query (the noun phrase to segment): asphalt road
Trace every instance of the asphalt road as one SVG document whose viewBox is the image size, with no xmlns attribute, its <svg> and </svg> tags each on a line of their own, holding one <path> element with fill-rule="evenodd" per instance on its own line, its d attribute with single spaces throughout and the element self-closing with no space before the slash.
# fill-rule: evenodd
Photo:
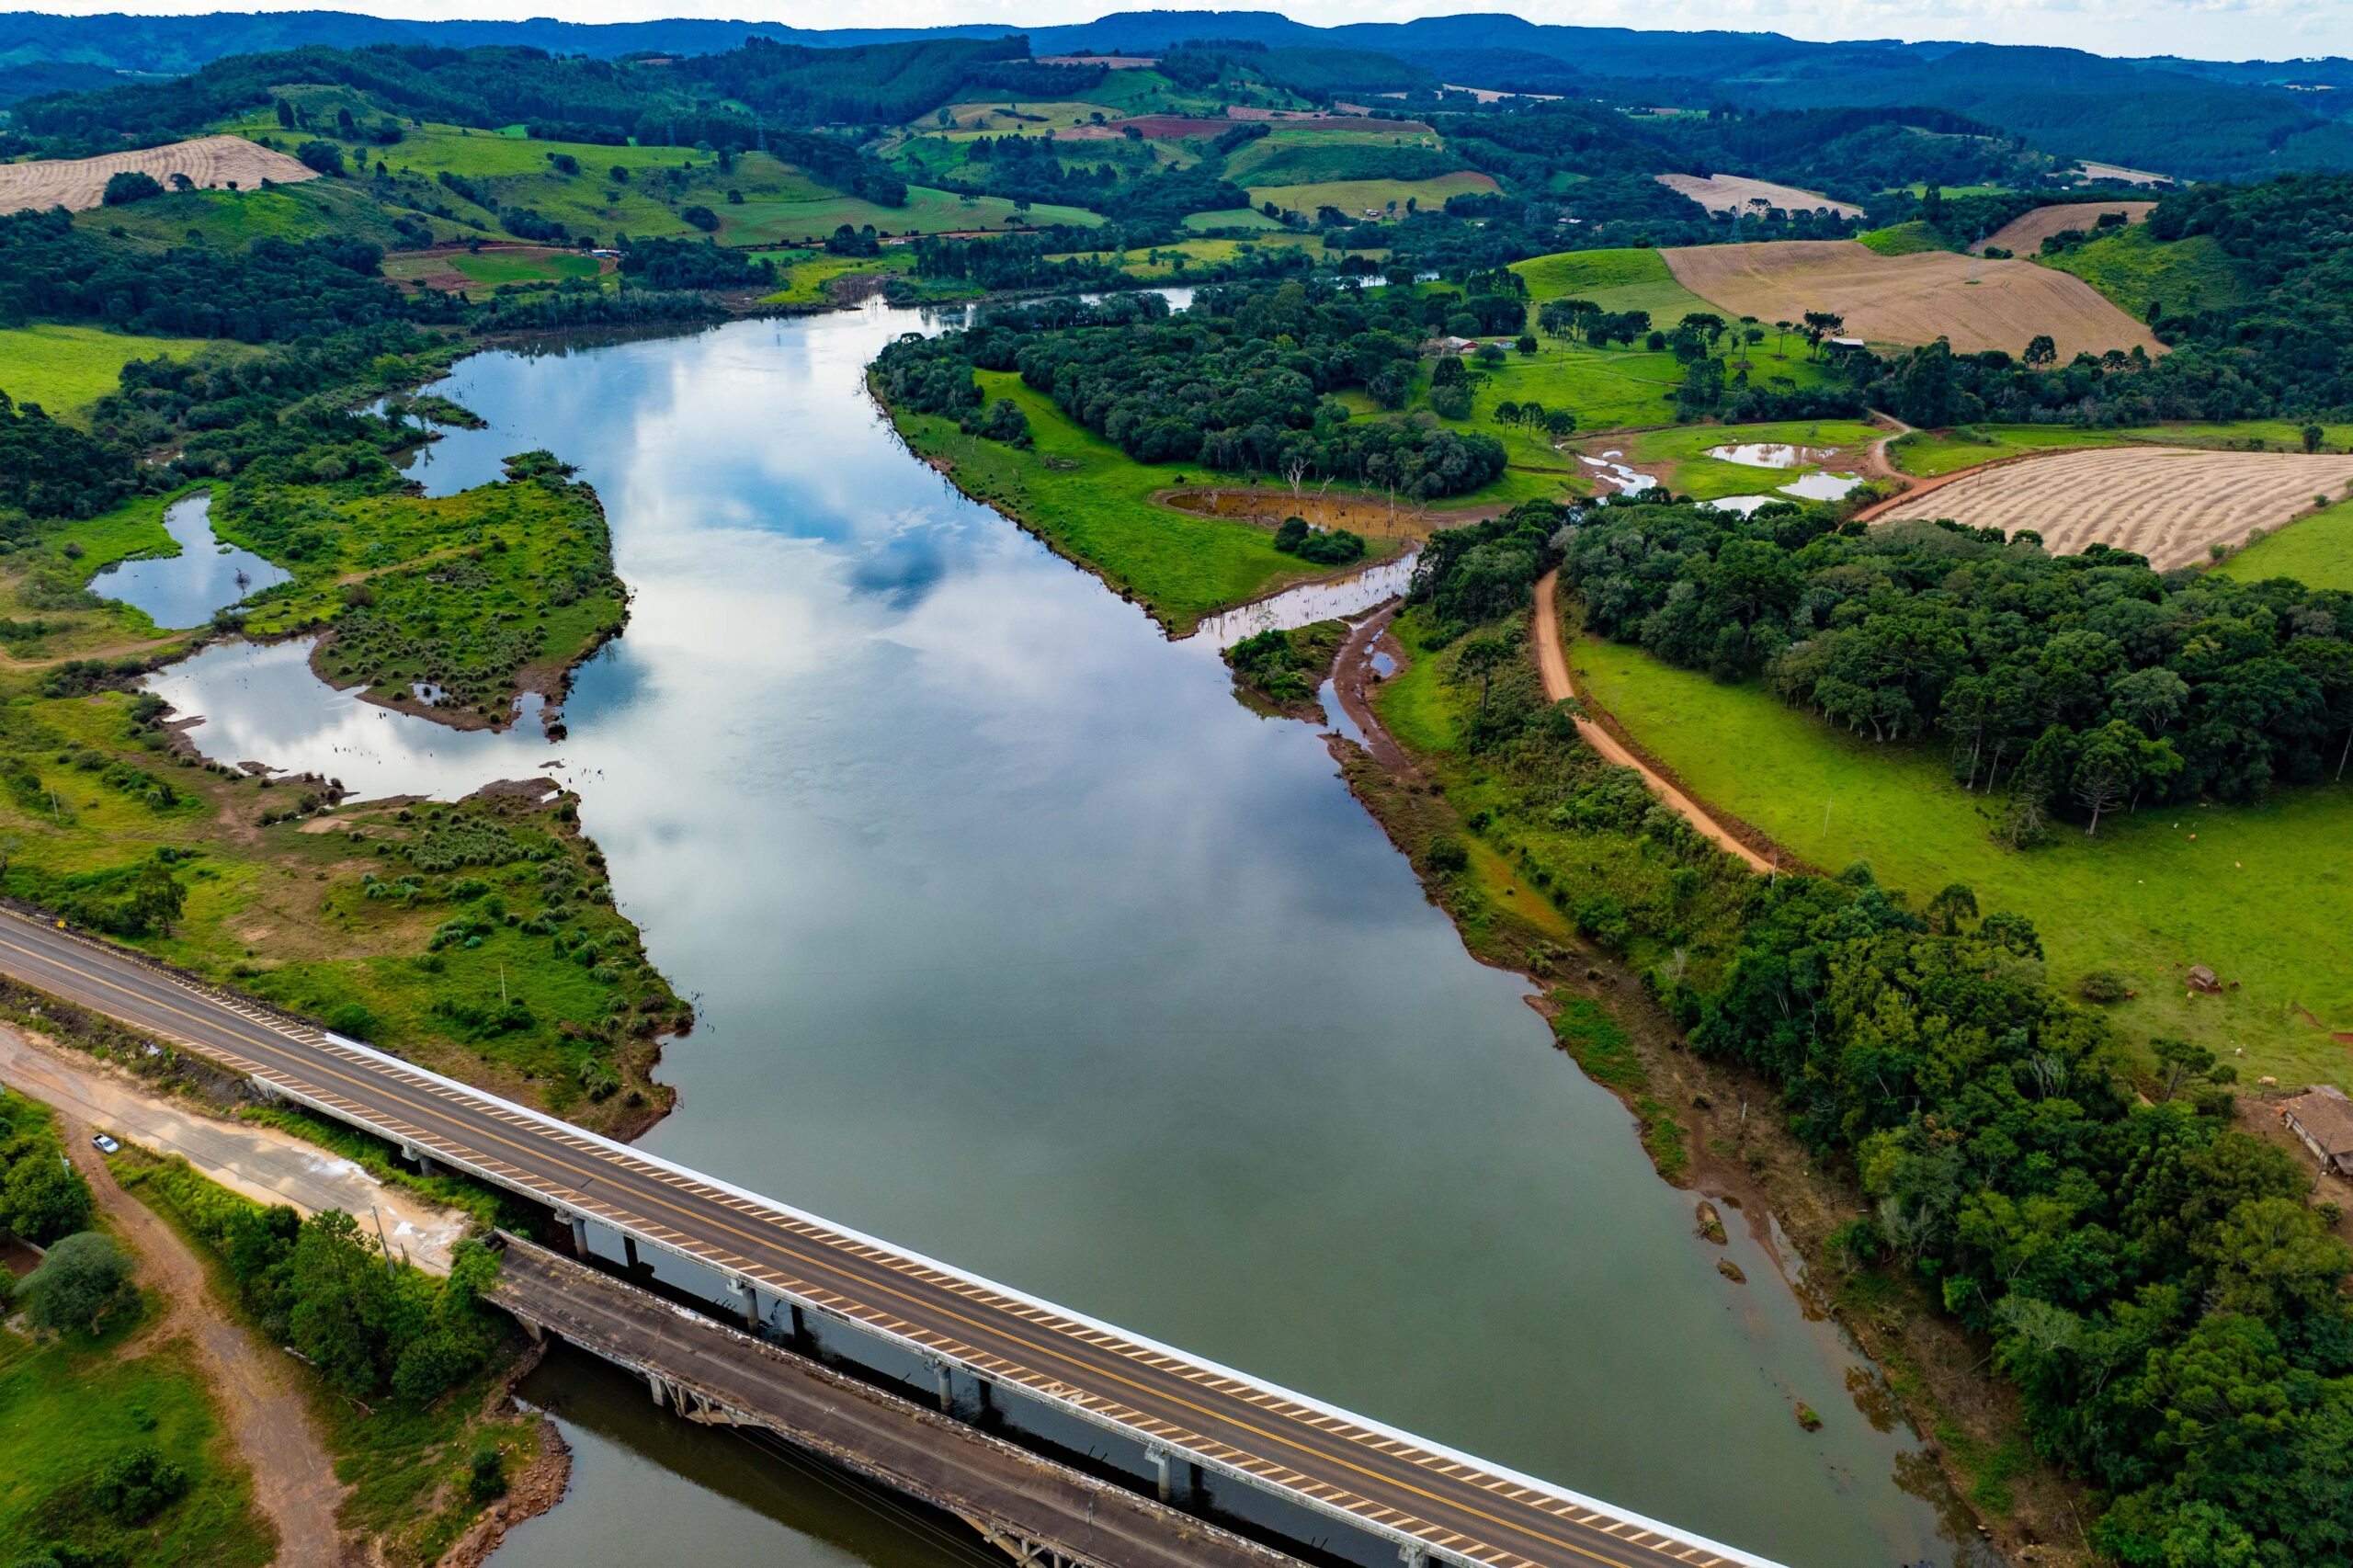
<svg viewBox="0 0 2353 1568">
<path fill-rule="evenodd" d="M 619 1145 L 375 1053 L 274 1018 L 259 1006 L 203 991 L 122 952 L 15 915 L 0 915 L 0 973 L 178 1044 L 561 1208 L 588 1214 L 953 1358 L 991 1375 L 1114 1419 L 1136 1433 L 1481 1562 L 1499 1565 L 1741 1568 L 1762 1561 L 1672 1535 L 1396 1433 L 1167 1351 L 638 1155 Z"/>
</svg>

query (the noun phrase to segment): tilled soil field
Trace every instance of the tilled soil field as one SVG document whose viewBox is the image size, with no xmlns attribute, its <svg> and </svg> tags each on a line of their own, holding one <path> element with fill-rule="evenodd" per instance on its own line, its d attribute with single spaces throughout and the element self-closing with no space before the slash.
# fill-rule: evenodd
<svg viewBox="0 0 2353 1568">
<path fill-rule="evenodd" d="M 2097 541 L 2143 554 L 2159 571 L 2204 562 L 2212 545 L 2238 546 L 2256 527 L 2276 529 L 2313 506 L 2316 497 L 2341 498 L 2353 480 L 2353 455 L 2215 451 L 2149 447 L 2126 447 L 2057 453 L 1977 471 L 1889 507 L 1872 519 L 1879 524 L 1904 518 L 1949 518 L 1968 525 L 2039 532 L 2052 554 L 2074 553 Z"/>
<path fill-rule="evenodd" d="M 1654 176 L 1655 181 L 1693 199 L 1712 212 L 1737 212 L 1752 210 L 1749 203 L 1761 199 L 1772 207 L 1793 212 L 1826 209 L 1845 217 L 1861 218 L 1863 210 L 1799 187 L 1719 173 L 1705 176 L 1664 173 Z"/>
<path fill-rule="evenodd" d="M 2036 209 L 2003 226 L 1972 249 L 1981 251 L 1987 246 L 1998 247 L 2027 257 L 2038 255 L 2044 238 L 2073 229 L 2092 233 L 2100 215 L 2121 211 L 2130 225 L 2143 222 L 2157 204 L 2154 201 L 2117 201 L 2062 204 Z"/>
<path fill-rule="evenodd" d="M 1661 252 L 1677 282 L 1733 315 L 1796 321 L 1807 311 L 1829 311 L 1844 316 L 1847 335 L 1881 344 L 1923 345 L 1945 336 L 1957 353 L 2001 350 L 2018 355 L 2037 335 L 2050 334 L 2063 361 L 2082 351 L 2129 350 L 2137 345 L 2153 356 L 2165 352 L 2151 332 L 2077 278 L 2023 260 L 1986 260 L 1940 251 L 1884 257 L 1852 241 L 1787 241 L 1668 249 Z"/>
<path fill-rule="evenodd" d="M 233 180 L 240 189 L 256 189 L 266 178 L 281 184 L 317 179 L 318 174 L 294 158 L 233 135 L 212 135 L 160 146 L 78 160 L 53 160 L 0 165 L 0 213 L 63 206 L 74 210 L 99 207 L 108 180 L 117 173 L 144 172 L 168 187 L 173 173 L 186 174 L 199 188 L 223 188 Z"/>
</svg>

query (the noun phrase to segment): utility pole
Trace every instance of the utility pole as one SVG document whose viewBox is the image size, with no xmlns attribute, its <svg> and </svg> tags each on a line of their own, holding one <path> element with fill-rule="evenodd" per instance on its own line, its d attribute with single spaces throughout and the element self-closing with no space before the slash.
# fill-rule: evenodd
<svg viewBox="0 0 2353 1568">
<path fill-rule="evenodd" d="M 370 1208 L 371 1215 L 377 1229 L 387 1268 L 388 1278 L 397 1281 L 397 1269 L 390 1250 L 378 1208 L 371 1203 Z"/>
</svg>

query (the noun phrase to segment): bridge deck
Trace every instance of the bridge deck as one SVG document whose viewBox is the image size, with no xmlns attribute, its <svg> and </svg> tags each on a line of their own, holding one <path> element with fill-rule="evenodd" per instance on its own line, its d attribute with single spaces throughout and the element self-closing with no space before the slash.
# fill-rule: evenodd
<svg viewBox="0 0 2353 1568">
<path fill-rule="evenodd" d="M 1126 1568 L 1298 1568 L 1295 1560 L 1205 1524 L 1190 1516 L 987 1436 L 972 1425 L 928 1410 L 526 1242 L 509 1238 L 494 1299 L 517 1316 L 621 1366 L 665 1380 L 666 1395 L 689 1420 L 723 1420 L 771 1428 L 858 1472 L 959 1515 L 1006 1539 L 1037 1540 L 1090 1562 Z"/>
<path fill-rule="evenodd" d="M 259 1006 L 200 988 L 121 950 L 14 915 L 0 922 L 0 972 L 184 1046 L 348 1120 L 562 1209 L 578 1212 L 1061 1403 L 1079 1415 L 1171 1448 L 1210 1471 L 1246 1479 L 1460 1562 L 1542 1568 L 1772 1568 L 1771 1564 L 1216 1366 L 631 1150 L 371 1050 L 278 1019 Z"/>
</svg>

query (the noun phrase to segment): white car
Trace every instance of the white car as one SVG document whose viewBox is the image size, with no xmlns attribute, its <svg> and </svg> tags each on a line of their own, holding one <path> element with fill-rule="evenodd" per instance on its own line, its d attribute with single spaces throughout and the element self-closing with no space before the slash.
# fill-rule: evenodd
<svg viewBox="0 0 2353 1568">
<path fill-rule="evenodd" d="M 97 1132 L 92 1135 L 92 1143 L 102 1153 L 109 1155 L 120 1152 L 121 1144 L 111 1136 L 103 1132 Z"/>
</svg>

